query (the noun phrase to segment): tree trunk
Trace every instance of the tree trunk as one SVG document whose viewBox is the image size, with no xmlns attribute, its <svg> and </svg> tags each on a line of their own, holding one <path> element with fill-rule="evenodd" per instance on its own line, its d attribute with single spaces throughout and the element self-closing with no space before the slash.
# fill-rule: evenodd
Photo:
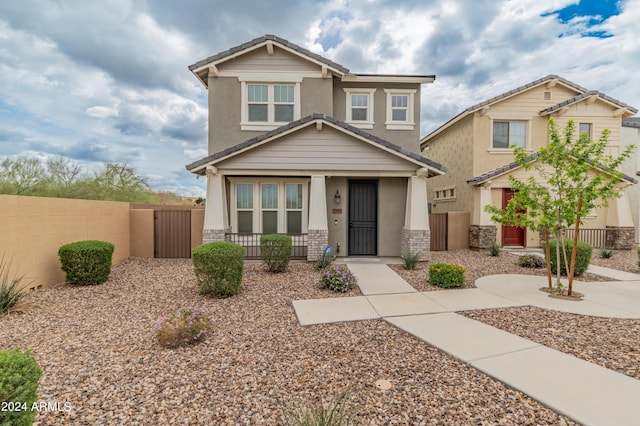
<svg viewBox="0 0 640 426">
<path fill-rule="evenodd" d="M 552 275 L 550 257 L 550 237 L 549 228 L 545 226 L 545 240 L 546 248 L 545 246 L 547 276 L 548 278 L 548 283 L 549 291 L 553 290 L 552 289 Z"/>
<path fill-rule="evenodd" d="M 578 198 L 577 215 L 574 234 L 571 258 L 571 263 L 568 281 L 568 295 L 571 296 L 572 294 L 572 288 L 573 278 L 575 271 L 575 265 L 577 250 L 577 245 L 579 232 L 580 216 L 582 205 L 582 198 Z"/>
</svg>

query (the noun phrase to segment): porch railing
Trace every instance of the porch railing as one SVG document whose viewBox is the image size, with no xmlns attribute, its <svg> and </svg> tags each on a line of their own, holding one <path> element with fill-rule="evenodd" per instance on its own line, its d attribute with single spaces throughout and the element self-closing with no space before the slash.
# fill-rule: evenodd
<svg viewBox="0 0 640 426">
<path fill-rule="evenodd" d="M 258 233 L 225 233 L 225 240 L 238 244 L 244 247 L 245 251 L 245 259 L 260 259 L 260 237 L 264 234 Z M 292 259 L 307 259 L 307 234 L 288 234 L 292 239 Z"/>
<path fill-rule="evenodd" d="M 595 248 L 603 248 L 607 246 L 608 242 L 608 234 L 609 230 L 605 228 L 580 228 L 579 233 L 578 240 L 586 242 L 591 245 Z M 568 229 L 566 233 L 567 238 L 574 239 L 574 229 Z"/>
</svg>

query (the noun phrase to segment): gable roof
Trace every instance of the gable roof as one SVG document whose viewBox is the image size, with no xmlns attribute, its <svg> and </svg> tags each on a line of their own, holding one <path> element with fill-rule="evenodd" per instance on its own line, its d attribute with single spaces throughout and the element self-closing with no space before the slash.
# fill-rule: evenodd
<svg viewBox="0 0 640 426">
<path fill-rule="evenodd" d="M 531 89 L 538 86 L 552 82 L 561 84 L 579 93 L 577 96 L 540 112 L 542 116 L 565 107 L 570 104 L 576 103 L 589 98 L 595 96 L 619 108 L 624 108 L 631 112 L 636 113 L 636 109 L 604 94 L 597 91 L 591 91 L 568 80 L 555 74 L 551 74 L 539 79 L 474 105 L 466 109 L 421 139 L 420 144 L 421 148 L 428 144 L 429 140 L 449 127 L 467 116 L 501 101 Z M 547 112 L 545 111 L 553 109 L 553 111 Z"/>
<path fill-rule="evenodd" d="M 409 161 L 413 163 L 429 169 L 429 176 L 441 175 L 448 171 L 446 167 L 407 149 L 327 115 L 315 113 L 272 130 L 216 153 L 203 158 L 186 166 L 187 171 L 204 176 L 206 172 L 206 167 L 240 154 L 246 151 L 274 140 L 315 123 L 323 123 L 352 136 Z"/>
<path fill-rule="evenodd" d="M 209 66 L 216 65 L 258 48 L 265 46 L 268 44 L 274 44 L 296 55 L 321 65 L 327 66 L 330 71 L 339 75 L 349 74 L 349 70 L 341 65 L 308 50 L 287 40 L 273 35 L 267 34 L 250 41 L 236 46 L 199 61 L 189 66 L 189 70 L 195 74 L 198 79 L 202 81 L 205 86 L 207 86 L 206 74 Z"/>
<path fill-rule="evenodd" d="M 517 169 L 521 167 L 516 161 L 511 163 L 507 164 L 467 180 L 467 183 L 473 185 L 478 185 L 483 183 L 491 179 L 502 175 Z M 527 158 L 527 162 L 532 162 L 537 160 L 540 154 L 541 153 L 537 152 L 532 154 Z M 625 174 L 622 174 L 621 179 L 627 181 L 631 183 L 638 183 L 635 179 Z"/>
<path fill-rule="evenodd" d="M 618 108 L 625 110 L 629 114 L 633 114 L 637 113 L 637 109 L 629 105 L 617 100 L 598 91 L 588 91 L 586 92 L 540 111 L 540 115 L 548 115 L 572 105 L 589 99 L 598 98 Z"/>
</svg>

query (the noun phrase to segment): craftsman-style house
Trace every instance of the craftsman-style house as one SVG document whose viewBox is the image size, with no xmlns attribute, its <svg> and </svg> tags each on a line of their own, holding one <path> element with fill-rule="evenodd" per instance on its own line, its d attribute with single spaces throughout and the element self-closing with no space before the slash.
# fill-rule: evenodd
<svg viewBox="0 0 640 426">
<path fill-rule="evenodd" d="M 423 85 L 434 82 L 434 75 L 399 75 L 355 74 L 344 67 L 279 37 L 266 35 L 193 64 L 189 68 L 208 90 L 209 120 L 208 156 L 188 165 L 188 171 L 208 178 L 203 242 L 226 240 L 244 244 L 248 256 L 258 256 L 259 236 L 268 233 L 285 233 L 293 236 L 295 256 L 316 260 L 329 244 L 338 256 L 397 256 L 406 251 L 429 257 L 430 233 L 427 209 L 427 179 L 444 174 L 446 167 L 420 155 L 420 100 Z"/>
<path fill-rule="evenodd" d="M 495 241 L 502 246 L 539 247 L 539 234 L 523 228 L 498 225 L 491 221 L 490 214 L 484 211 L 484 206 L 488 204 L 504 208 L 513 194 L 510 187 L 509 174 L 525 180 L 528 173 L 513 162 L 512 144 L 521 146 L 533 154 L 548 142 L 548 119 L 552 116 L 560 128 L 573 119 L 579 132 L 586 132 L 593 139 L 597 139 L 605 128 L 610 130 L 609 149 L 612 156 L 621 153 L 621 134 L 622 120 L 637 113 L 636 109 L 600 92 L 589 90 L 556 75 L 549 75 L 468 108 L 420 140 L 424 156 L 438 162 L 446 161 L 449 172 L 432 180 L 429 187 L 430 210 L 435 213 L 462 211 L 470 213 L 469 246 L 483 249 Z M 610 201 L 608 208 L 601 208 L 585 219 L 584 229 L 594 229 L 592 245 L 631 249 L 635 242 L 635 232 L 626 190 L 621 197 Z M 625 174 L 618 188 L 623 189 L 637 182 L 633 178 Z M 584 230 L 581 235 L 588 236 Z"/>
</svg>

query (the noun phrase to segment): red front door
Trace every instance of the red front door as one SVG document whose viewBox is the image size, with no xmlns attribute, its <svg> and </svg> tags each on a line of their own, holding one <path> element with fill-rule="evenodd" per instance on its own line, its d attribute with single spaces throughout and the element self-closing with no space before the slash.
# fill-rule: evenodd
<svg viewBox="0 0 640 426">
<path fill-rule="evenodd" d="M 512 226 L 502 225 L 502 246 L 525 246 L 525 233 L 526 229 L 524 228 Z M 514 195 L 514 191 L 510 189 L 503 189 L 502 208 L 505 209 L 509 201 Z"/>
</svg>

